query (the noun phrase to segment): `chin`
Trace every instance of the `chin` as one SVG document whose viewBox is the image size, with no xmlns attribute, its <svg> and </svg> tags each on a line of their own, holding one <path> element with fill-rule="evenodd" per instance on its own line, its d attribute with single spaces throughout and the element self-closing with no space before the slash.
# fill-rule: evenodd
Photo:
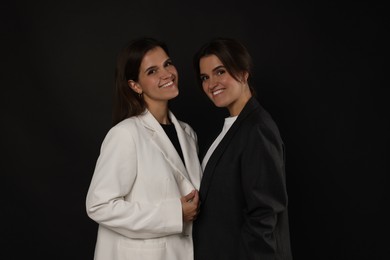
<svg viewBox="0 0 390 260">
<path fill-rule="evenodd" d="M 226 102 L 221 102 L 216 100 L 212 100 L 212 101 L 216 107 L 222 108 L 227 106 Z"/>
<path fill-rule="evenodd" d="M 176 91 L 170 95 L 171 100 L 172 99 L 178 96 L 179 95 L 179 91 L 178 90 Z"/>
</svg>

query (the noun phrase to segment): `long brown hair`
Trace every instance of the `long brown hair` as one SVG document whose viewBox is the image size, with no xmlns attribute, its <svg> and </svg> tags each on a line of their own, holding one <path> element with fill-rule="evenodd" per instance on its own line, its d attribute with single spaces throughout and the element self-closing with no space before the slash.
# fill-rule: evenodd
<svg viewBox="0 0 390 260">
<path fill-rule="evenodd" d="M 146 104 L 142 96 L 131 89 L 128 85 L 128 80 L 138 81 L 139 71 L 142 60 L 147 52 L 157 47 L 161 47 L 169 56 L 169 51 L 165 43 L 149 37 L 141 37 L 143 38 L 138 38 L 131 41 L 126 45 L 119 54 L 117 60 L 115 75 L 114 97 L 113 104 L 113 125 L 115 125 L 121 121 L 132 116 L 136 116 L 144 112 L 146 108 Z"/>
</svg>

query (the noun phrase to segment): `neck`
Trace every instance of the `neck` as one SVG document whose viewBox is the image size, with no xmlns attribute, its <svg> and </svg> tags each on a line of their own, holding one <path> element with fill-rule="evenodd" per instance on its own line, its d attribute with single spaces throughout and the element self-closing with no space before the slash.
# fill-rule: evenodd
<svg viewBox="0 0 390 260">
<path fill-rule="evenodd" d="M 170 124 L 170 121 L 168 115 L 168 103 L 166 102 L 162 102 L 164 103 L 159 103 L 149 104 L 148 107 L 149 112 L 153 115 L 160 124 Z"/>
<path fill-rule="evenodd" d="M 239 115 L 242 110 L 248 101 L 252 96 L 252 94 L 247 92 L 247 93 L 240 98 L 240 99 L 233 103 L 229 106 L 227 107 L 229 111 L 229 113 L 231 117 Z"/>
</svg>

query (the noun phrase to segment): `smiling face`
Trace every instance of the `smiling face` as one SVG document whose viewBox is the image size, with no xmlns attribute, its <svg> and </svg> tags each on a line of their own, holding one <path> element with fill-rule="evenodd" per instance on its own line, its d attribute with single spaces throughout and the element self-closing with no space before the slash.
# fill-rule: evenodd
<svg viewBox="0 0 390 260">
<path fill-rule="evenodd" d="M 227 70 L 224 65 L 216 55 L 209 55 L 201 58 L 199 64 L 201 81 L 203 90 L 213 103 L 218 107 L 225 107 L 228 109 L 231 116 L 235 116 L 239 114 L 251 96 L 252 96 L 247 82 L 248 78 L 248 73 L 243 73 L 237 77 L 240 81 L 236 80 Z"/>
<path fill-rule="evenodd" d="M 171 99 L 177 96 L 179 92 L 178 87 L 178 74 L 176 69 L 171 60 L 166 53 L 161 47 L 157 47 L 147 52 L 143 58 L 140 67 L 138 81 L 129 80 L 128 83 L 131 88 L 136 92 L 140 94 L 142 93 L 145 101 L 148 107 L 161 104 L 165 105 Z"/>
</svg>

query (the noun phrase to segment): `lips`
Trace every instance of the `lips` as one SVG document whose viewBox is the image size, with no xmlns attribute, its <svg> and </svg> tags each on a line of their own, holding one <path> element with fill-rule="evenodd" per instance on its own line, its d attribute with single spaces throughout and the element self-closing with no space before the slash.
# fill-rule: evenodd
<svg viewBox="0 0 390 260">
<path fill-rule="evenodd" d="M 215 96 L 223 92 L 225 90 L 223 89 L 217 89 L 219 90 L 212 91 L 212 95 Z"/>
<path fill-rule="evenodd" d="M 169 82 L 164 84 L 160 86 L 160 88 L 164 88 L 168 87 L 173 86 L 174 82 L 172 81 Z"/>
</svg>

